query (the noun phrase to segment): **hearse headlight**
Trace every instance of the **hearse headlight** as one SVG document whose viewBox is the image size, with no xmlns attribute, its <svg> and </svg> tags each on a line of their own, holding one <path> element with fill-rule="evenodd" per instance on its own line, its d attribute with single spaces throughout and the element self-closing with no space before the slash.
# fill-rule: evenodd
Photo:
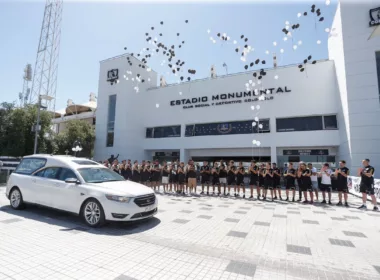
<svg viewBox="0 0 380 280">
<path fill-rule="evenodd" d="M 116 201 L 118 202 L 129 203 L 132 199 L 133 198 L 123 196 L 111 195 L 107 194 L 105 195 L 108 200 Z"/>
</svg>

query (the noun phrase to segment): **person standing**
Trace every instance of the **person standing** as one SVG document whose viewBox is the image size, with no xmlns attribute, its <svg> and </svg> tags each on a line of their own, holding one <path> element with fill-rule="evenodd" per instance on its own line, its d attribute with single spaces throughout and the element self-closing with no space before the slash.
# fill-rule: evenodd
<svg viewBox="0 0 380 280">
<path fill-rule="evenodd" d="M 144 185 L 149 187 L 150 170 L 150 166 L 146 164 L 143 169 L 141 173 L 141 183 L 144 184 Z"/>
<path fill-rule="evenodd" d="M 301 180 L 301 189 L 305 198 L 304 202 L 302 203 L 308 203 L 307 194 L 308 191 L 310 195 L 310 203 L 313 204 L 313 192 L 311 182 L 311 177 L 310 179 L 311 174 L 312 174 L 310 169 L 307 168 L 305 163 L 300 163 L 300 166 L 298 172 L 298 176 Z"/>
<path fill-rule="evenodd" d="M 162 164 L 163 165 L 162 170 L 162 182 L 164 190 L 164 194 L 165 193 L 169 192 L 168 183 L 169 185 L 169 171 L 166 160 L 165 162 L 164 160 Z"/>
<path fill-rule="evenodd" d="M 185 193 L 184 190 L 185 178 L 186 178 L 184 170 L 184 164 L 185 163 L 181 162 L 177 170 L 178 178 L 179 192 L 180 194 L 184 194 Z"/>
<path fill-rule="evenodd" d="M 151 170 L 151 185 L 154 190 L 158 189 L 159 192 L 159 188 L 160 170 L 160 166 L 158 160 L 156 160 L 153 165 L 152 169 Z"/>
<path fill-rule="evenodd" d="M 234 161 L 231 160 L 229 164 L 228 170 L 227 173 L 227 177 L 228 191 L 227 196 L 231 195 L 230 194 L 231 187 L 234 187 L 234 195 L 236 198 L 236 187 L 235 170 Z"/>
<path fill-rule="evenodd" d="M 239 162 L 239 165 L 235 173 L 237 181 L 236 179 L 237 195 L 235 196 L 239 197 L 240 195 L 240 187 L 244 188 L 243 189 L 243 198 L 245 198 L 245 182 L 244 184 L 245 169 L 242 162 Z"/>
<path fill-rule="evenodd" d="M 196 168 L 194 164 L 189 164 L 187 168 L 188 185 L 187 183 L 188 192 L 190 193 L 194 192 L 196 194 L 197 179 Z"/>
<path fill-rule="evenodd" d="M 174 189 L 174 192 L 178 193 L 178 186 L 177 188 L 178 178 L 177 169 L 178 169 L 174 163 L 173 162 L 170 166 L 169 171 L 170 172 L 169 177 L 169 182 L 170 186 L 169 187 L 171 193 Z"/>
<path fill-rule="evenodd" d="M 370 159 L 366 159 L 362 161 L 363 167 L 358 169 L 358 174 L 361 178 L 360 189 L 361 194 L 362 192 L 362 197 L 363 205 L 358 208 L 361 209 L 366 210 L 367 208 L 366 204 L 367 200 L 367 195 L 370 195 L 372 200 L 372 204 L 374 205 L 373 211 L 378 211 L 377 203 L 374 190 L 374 175 L 375 169 L 370 164 Z"/>
<path fill-rule="evenodd" d="M 329 202 L 328 202 L 331 206 L 331 176 L 332 172 L 330 168 L 328 163 L 325 163 L 322 168 L 320 173 L 321 175 L 321 188 L 323 199 L 322 204 L 326 204 L 326 193 L 327 191 Z"/>
<path fill-rule="evenodd" d="M 212 182 L 213 192 L 213 196 L 215 193 L 215 187 L 219 188 L 218 189 L 218 196 L 221 195 L 221 190 L 219 180 L 218 168 L 217 167 L 214 162 L 214 166 L 211 171 Z"/>
<path fill-rule="evenodd" d="M 136 160 L 135 162 L 134 160 L 134 164 L 132 170 L 132 181 L 138 183 L 141 181 L 139 166 L 138 165 L 138 161 Z"/>
<path fill-rule="evenodd" d="M 288 168 L 286 169 L 284 174 L 286 179 L 286 197 L 287 197 L 285 201 L 289 201 L 289 192 L 291 189 L 292 193 L 292 202 L 295 202 L 295 180 L 297 176 L 296 174 L 296 170 L 293 167 L 293 163 L 289 163 L 288 166 Z"/>
<path fill-rule="evenodd" d="M 274 174 L 273 173 L 273 168 L 272 170 L 271 165 L 268 161 L 268 163 L 266 163 L 266 167 L 264 173 L 264 200 L 266 200 L 267 195 L 267 191 L 270 190 L 272 201 L 274 201 L 273 186 L 274 182 L 273 181 Z"/>
<path fill-rule="evenodd" d="M 220 164 L 219 174 L 219 176 L 220 190 L 223 186 L 224 188 L 224 196 L 226 196 L 227 180 L 227 170 L 226 172 L 225 167 L 223 163 L 221 166 Z"/>
<path fill-rule="evenodd" d="M 314 167 L 313 167 L 312 163 L 308 163 L 308 169 L 311 170 L 312 174 L 310 177 L 311 178 L 312 188 L 315 194 L 316 200 L 317 202 L 318 200 L 318 192 L 319 188 L 318 183 L 317 169 Z"/>
<path fill-rule="evenodd" d="M 344 195 L 345 205 L 347 207 L 349 207 L 348 202 L 348 182 L 349 170 L 346 166 L 346 162 L 343 160 L 339 162 L 339 167 L 335 172 L 335 176 L 337 179 L 337 185 L 339 201 L 337 205 L 338 206 L 342 206 L 342 194 Z"/>
<path fill-rule="evenodd" d="M 301 202 L 302 200 L 302 184 L 301 175 L 299 174 L 302 174 L 298 172 L 301 168 L 301 164 L 303 164 L 303 162 L 300 162 L 300 163 L 297 170 L 296 175 L 297 175 L 296 180 L 298 186 L 299 198 L 297 201 L 297 202 Z"/>
<path fill-rule="evenodd" d="M 205 161 L 204 160 L 203 165 L 200 169 L 201 182 L 202 190 L 200 194 L 204 194 L 204 187 L 206 184 L 207 188 L 207 195 L 209 195 L 210 176 L 210 168 L 207 161 Z"/>
<path fill-rule="evenodd" d="M 256 186 L 257 194 L 257 198 L 259 201 L 260 197 L 260 188 L 258 182 L 259 181 L 258 176 L 258 167 L 256 161 L 252 160 L 251 162 L 251 166 L 249 167 L 250 181 L 250 199 L 254 198 L 253 197 L 253 190 Z"/>
<path fill-rule="evenodd" d="M 265 165 L 263 164 L 261 164 L 259 170 L 258 174 L 259 178 L 258 186 L 260 190 L 259 193 L 258 193 L 260 196 L 260 191 L 262 192 L 262 198 L 264 198 L 265 182 L 265 174 L 264 176 L 265 170 Z"/>
<path fill-rule="evenodd" d="M 279 199 L 282 200 L 281 191 L 281 183 L 280 185 L 281 177 L 281 173 L 279 169 L 276 164 L 277 163 L 272 163 L 273 175 L 274 175 L 273 178 L 274 196 L 274 199 L 277 199 L 277 193 L 278 191 Z"/>
</svg>

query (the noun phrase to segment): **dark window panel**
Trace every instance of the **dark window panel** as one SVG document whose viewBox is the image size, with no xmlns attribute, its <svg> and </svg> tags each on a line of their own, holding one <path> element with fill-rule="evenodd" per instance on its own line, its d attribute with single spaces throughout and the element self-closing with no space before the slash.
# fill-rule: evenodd
<svg viewBox="0 0 380 280">
<path fill-rule="evenodd" d="M 176 137 L 180 137 L 181 135 L 181 126 L 169 126 L 167 127 L 155 127 L 153 130 L 153 138 L 163 138 Z"/>
<path fill-rule="evenodd" d="M 276 119 L 276 126 L 277 132 L 301 131 L 308 131 L 323 130 L 322 116 L 313 116 L 309 117 L 302 117 L 292 118 Z"/>
<path fill-rule="evenodd" d="M 376 58 L 377 72 L 378 85 L 379 91 L 379 99 L 380 97 L 380 53 L 379 51 L 374 54 L 376 54 Z"/>
<path fill-rule="evenodd" d="M 153 128 L 147 128 L 146 131 L 146 138 L 153 138 Z"/>
<path fill-rule="evenodd" d="M 194 125 L 186 125 L 185 130 L 185 137 L 190 137 L 194 136 L 194 132 L 193 134 L 194 129 Z"/>
<path fill-rule="evenodd" d="M 107 135 L 107 147 L 113 147 L 114 141 L 114 132 L 108 132 Z"/>
<path fill-rule="evenodd" d="M 324 116 L 324 121 L 325 129 L 327 130 L 331 130 L 338 129 L 337 123 L 337 119 L 336 115 L 333 115 L 329 116 Z"/>
</svg>

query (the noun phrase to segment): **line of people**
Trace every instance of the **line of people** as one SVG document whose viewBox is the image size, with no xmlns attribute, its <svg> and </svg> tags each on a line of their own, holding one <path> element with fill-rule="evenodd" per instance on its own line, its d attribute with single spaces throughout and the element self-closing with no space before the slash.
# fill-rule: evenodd
<svg viewBox="0 0 380 280">
<path fill-rule="evenodd" d="M 339 202 L 338 206 L 344 205 L 348 208 L 348 177 L 350 173 L 345 161 L 341 161 L 338 168 L 334 172 L 330 169 L 329 164 L 325 163 L 319 173 L 310 163 L 300 162 L 296 170 L 293 163 L 289 163 L 285 171 L 281 172 L 275 163 L 258 164 L 253 160 L 247 171 L 241 162 L 235 167 L 235 162 L 231 160 L 228 164 L 223 161 L 213 163 L 212 167 L 205 161 L 200 169 L 201 183 L 201 194 L 230 196 L 231 190 L 236 198 L 241 196 L 246 199 L 246 184 L 244 178 L 248 173 L 249 181 L 249 199 L 253 198 L 255 189 L 257 199 L 269 199 L 273 201 L 277 199 L 283 200 L 281 182 L 283 181 L 286 196 L 285 201 L 295 202 L 296 190 L 298 185 L 299 199 L 296 201 L 301 201 L 304 196 L 304 203 L 314 203 L 314 198 L 318 199 L 319 191 L 323 195 L 322 204 L 331 204 L 331 178 L 334 177 L 337 181 Z M 107 161 L 103 164 L 121 175 L 126 179 L 143 184 L 159 191 L 162 184 L 164 193 L 173 192 L 180 194 L 197 194 L 197 174 L 194 162 L 190 159 L 187 165 L 177 160 L 169 165 L 164 161 L 161 166 L 158 161 L 142 161 L 140 166 L 138 160 L 134 162 L 123 160 L 121 164 L 116 160 L 111 164 Z M 363 160 L 364 167 L 358 175 L 362 177 L 363 201 L 364 209 L 367 194 L 373 196 L 373 182 L 371 190 L 371 179 L 374 171 L 372 167 L 367 168 Z M 321 184 L 316 180 L 311 180 L 320 176 Z M 375 199 L 375 209 L 377 208 Z"/>
</svg>

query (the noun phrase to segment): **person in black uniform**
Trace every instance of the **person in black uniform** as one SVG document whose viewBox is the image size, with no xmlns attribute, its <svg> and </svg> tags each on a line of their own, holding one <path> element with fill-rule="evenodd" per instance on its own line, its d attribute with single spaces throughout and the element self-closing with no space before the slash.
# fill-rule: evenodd
<svg viewBox="0 0 380 280">
<path fill-rule="evenodd" d="M 174 163 L 173 162 L 170 166 L 169 171 L 169 184 L 170 192 L 172 192 L 174 190 L 174 192 L 178 193 L 177 183 L 178 181 L 177 169 Z M 173 187 L 174 185 L 174 188 Z"/>
<path fill-rule="evenodd" d="M 286 201 L 289 201 L 289 190 L 293 191 L 292 192 L 292 202 L 295 202 L 295 180 L 297 176 L 296 171 L 293 167 L 293 163 L 289 163 L 284 175 L 286 180 Z"/>
<path fill-rule="evenodd" d="M 266 200 L 267 195 L 267 191 L 270 190 L 272 201 L 274 201 L 273 184 L 274 184 L 273 180 L 274 174 L 273 175 L 273 170 L 270 163 L 267 163 L 266 166 L 264 173 L 264 200 Z"/>
<path fill-rule="evenodd" d="M 367 208 L 366 203 L 368 194 L 370 195 L 372 200 L 372 204 L 374 205 L 373 211 L 378 211 L 377 203 L 375 194 L 374 183 L 374 175 L 375 169 L 370 164 L 370 159 L 366 159 L 362 161 L 362 163 L 364 168 L 359 168 L 358 172 L 358 176 L 361 176 L 360 191 L 362 193 L 362 197 L 363 205 L 358 208 L 366 210 Z"/>
<path fill-rule="evenodd" d="M 143 169 L 141 173 L 141 183 L 145 185 L 145 186 L 149 186 L 150 174 L 150 166 L 146 164 Z"/>
<path fill-rule="evenodd" d="M 345 205 L 347 207 L 349 207 L 348 202 L 348 182 L 349 170 L 346 166 L 346 162 L 343 160 L 339 162 L 339 167 L 335 172 L 335 178 L 337 178 L 337 185 L 339 201 L 337 205 L 338 206 L 342 206 L 342 194 L 344 195 Z"/>
<path fill-rule="evenodd" d="M 230 194 L 231 187 L 233 186 L 235 190 L 236 184 L 235 175 L 235 171 L 236 169 L 234 165 L 234 161 L 231 160 L 229 164 L 229 166 L 227 172 L 227 179 L 228 191 L 227 196 L 231 195 Z M 236 196 L 236 193 L 233 195 Z"/>
<path fill-rule="evenodd" d="M 210 168 L 207 161 L 205 161 L 204 160 L 203 165 L 200 169 L 201 181 L 202 188 L 201 195 L 204 194 L 204 185 L 208 186 L 207 187 L 207 195 L 209 195 L 210 176 Z"/>
<path fill-rule="evenodd" d="M 158 189 L 158 191 L 159 191 L 160 171 L 161 173 L 159 162 L 156 160 L 154 163 L 152 168 L 151 169 L 151 185 L 154 190 Z"/>
<path fill-rule="evenodd" d="M 126 160 L 122 160 L 122 163 L 120 167 L 120 175 L 123 176 L 127 181 L 126 170 Z"/>
<path fill-rule="evenodd" d="M 265 170 L 265 165 L 263 164 L 261 164 L 259 170 L 258 174 L 259 178 L 259 184 L 258 182 L 259 191 L 259 196 L 261 191 L 262 198 L 264 198 L 265 182 L 265 174 L 264 176 Z"/>
<path fill-rule="evenodd" d="M 221 165 L 220 164 L 219 171 L 219 175 L 220 191 L 223 186 L 224 188 L 224 195 L 226 195 L 227 181 L 227 172 L 224 165 L 225 164 Z"/>
<path fill-rule="evenodd" d="M 164 193 L 167 193 L 169 190 L 168 186 L 169 184 L 169 169 L 167 165 L 166 161 L 163 161 L 162 172 L 162 184 L 164 189 Z"/>
<path fill-rule="evenodd" d="M 218 189 L 218 196 L 221 195 L 221 190 L 219 180 L 219 175 L 217 165 L 216 167 L 214 162 L 214 166 L 211 171 L 212 180 L 213 192 L 213 196 L 215 193 L 215 189 L 216 185 Z"/>
<path fill-rule="evenodd" d="M 310 196 L 310 202 L 312 205 L 313 201 L 313 192 L 311 179 L 312 171 L 306 167 L 306 164 L 302 162 L 298 170 L 298 176 L 301 180 L 301 189 L 305 198 L 304 202 L 302 203 L 309 203 L 307 197 L 307 192 L 309 192 Z"/>
<path fill-rule="evenodd" d="M 298 198 L 297 202 L 301 202 L 302 200 L 302 184 L 301 175 L 299 174 L 302 174 L 297 172 L 300 170 L 300 164 L 298 168 L 296 171 L 297 171 L 296 174 L 297 175 L 296 179 L 298 187 L 299 196 L 299 200 Z"/>
<path fill-rule="evenodd" d="M 239 162 L 239 165 L 236 171 L 235 170 L 236 178 L 236 183 L 237 193 L 235 188 L 235 196 L 238 197 L 240 196 L 240 187 L 242 187 L 243 191 L 243 198 L 245 198 L 245 185 L 244 183 L 245 169 L 242 162 Z"/>
<path fill-rule="evenodd" d="M 132 170 L 132 180 L 133 182 L 137 182 L 137 183 L 141 181 L 140 172 L 139 167 L 137 159 L 135 162 L 134 160 L 134 164 Z"/>
<path fill-rule="evenodd" d="M 279 168 L 278 169 L 276 163 L 272 163 L 272 167 L 274 176 L 273 177 L 274 195 L 274 199 L 277 199 L 277 193 L 278 191 L 279 199 L 282 200 L 281 191 L 281 187 L 280 183 L 281 177 L 281 172 Z"/>
<path fill-rule="evenodd" d="M 179 193 L 184 194 L 184 187 L 186 176 L 185 177 L 184 166 L 184 161 L 183 163 L 182 161 L 178 167 L 177 172 L 178 177 Z"/>
<path fill-rule="evenodd" d="M 256 186 L 257 192 L 257 199 L 261 198 L 260 197 L 260 188 L 258 184 L 259 178 L 258 180 L 258 175 L 259 169 L 256 163 L 256 161 L 252 160 L 249 169 L 250 181 L 249 186 L 250 184 L 250 194 L 251 194 L 249 198 L 252 199 L 253 197 L 253 190 Z"/>
</svg>

